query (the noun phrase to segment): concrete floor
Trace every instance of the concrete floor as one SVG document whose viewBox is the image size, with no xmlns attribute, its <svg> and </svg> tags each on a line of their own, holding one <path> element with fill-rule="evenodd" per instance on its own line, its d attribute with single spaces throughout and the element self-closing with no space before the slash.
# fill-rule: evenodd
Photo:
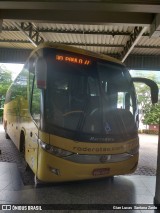
<svg viewBox="0 0 160 213">
<path fill-rule="evenodd" d="M 104 212 L 108 211 L 111 212 L 146 212 L 146 210 L 116 210 L 118 209 L 110 210 L 102 209 L 103 205 L 97 206 L 102 210 L 72 210 L 70 209 L 76 207 L 72 204 L 87 204 L 87 206 L 80 206 L 77 208 L 88 208 L 88 204 L 110 204 L 114 204 L 115 208 L 119 208 L 115 206 L 118 204 L 125 206 L 125 204 L 135 204 L 136 206 L 139 204 L 147 204 L 148 207 L 150 203 L 152 205 L 155 193 L 155 186 L 156 176 L 118 176 L 114 177 L 114 180 L 108 179 L 103 179 L 99 180 L 67 183 L 60 184 L 44 185 L 36 189 L 34 186 L 24 186 L 18 169 L 15 163 L 0 162 L 0 204 L 42 204 L 58 204 L 58 207 L 58 208 L 62 210 L 52 210 L 51 212 Z M 61 206 L 61 204 L 69 204 L 69 210 L 63 210 L 63 208 L 68 208 L 65 206 Z M 147 210 L 147 213 L 156 212 L 153 210 Z M 57 207 L 53 205 L 53 209 Z M 45 210 L 46 213 L 50 210 Z M 93 207 L 90 205 L 89 209 Z"/>
<path fill-rule="evenodd" d="M 0 144 L 2 149 L 1 159 L 6 149 L 5 158 L 13 158 L 14 161 L 10 162 L 2 162 L 0 159 L 0 210 L 3 204 L 14 205 L 14 204 L 23 206 L 26 204 L 34 204 L 38 205 L 45 204 L 53 204 L 53 206 L 46 206 L 46 208 L 51 207 L 52 210 L 45 210 L 42 212 L 60 212 L 71 213 L 81 212 L 85 213 L 108 212 L 119 212 L 117 213 L 126 212 L 137 212 L 135 213 L 145 212 L 149 213 L 158 212 L 153 210 L 143 210 L 141 209 L 135 210 L 132 204 L 136 206 L 146 204 L 145 208 L 154 202 L 156 177 L 151 169 L 152 168 L 156 171 L 156 155 L 155 150 L 157 150 L 157 137 L 155 141 L 151 135 L 150 142 L 143 140 L 144 141 L 140 149 L 140 164 L 139 171 L 143 175 L 142 170 L 144 167 L 144 174 L 149 170 L 152 176 L 141 175 L 135 175 L 115 176 L 113 180 L 109 178 L 90 181 L 86 181 L 66 183 L 47 185 L 43 185 L 39 188 L 35 188 L 34 185 L 24 185 L 20 171 L 19 166 L 21 158 L 16 158 L 13 153 L 11 147 L 6 144 L 4 138 L 4 133 L 0 134 L 3 143 Z M 127 206 L 128 203 L 134 210 L 119 210 L 118 207 Z M 7 211 L 1 210 L 0 212 L 22 212 L 20 211 Z M 150 153 L 147 152 L 148 148 L 147 146 L 149 146 Z M 107 204 L 114 204 L 110 206 L 104 206 Z M 110 207 L 110 211 L 106 209 Z M 3 131 L 1 127 L 0 131 Z"/>
</svg>

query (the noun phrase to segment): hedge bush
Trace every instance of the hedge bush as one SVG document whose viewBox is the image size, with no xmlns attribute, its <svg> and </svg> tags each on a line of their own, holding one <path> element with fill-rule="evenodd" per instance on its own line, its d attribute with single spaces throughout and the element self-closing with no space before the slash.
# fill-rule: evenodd
<svg viewBox="0 0 160 213">
<path fill-rule="evenodd" d="M 140 130 L 137 132 L 142 133 L 149 134 L 153 134 L 158 135 L 159 131 L 157 130 Z"/>
</svg>

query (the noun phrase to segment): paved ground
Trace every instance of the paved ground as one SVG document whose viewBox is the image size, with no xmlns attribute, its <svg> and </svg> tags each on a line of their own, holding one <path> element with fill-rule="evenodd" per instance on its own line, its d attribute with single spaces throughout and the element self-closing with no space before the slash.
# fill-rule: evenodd
<svg viewBox="0 0 160 213">
<path fill-rule="evenodd" d="M 0 212 L 6 213 L 6 211 L 1 211 L 1 209 L 6 209 L 6 207 L 11 209 L 10 213 L 18 207 L 26 208 L 31 206 L 42 206 L 43 212 L 50 213 L 48 212 L 61 213 L 107 213 L 105 212 L 114 213 L 147 213 L 155 213 L 154 210 L 149 210 L 153 203 L 155 197 L 155 193 L 156 177 L 152 176 L 135 175 L 129 176 L 125 175 L 115 176 L 113 180 L 109 178 L 94 180 L 82 181 L 47 185 L 47 184 L 37 188 L 33 186 L 24 186 L 21 179 L 16 163 L 0 162 L 0 208 Z M 160 202 L 157 195 L 156 196 L 156 200 Z M 30 212 L 29 209 L 24 212 Z M 129 207 L 128 210 L 124 208 Z M 17 210 L 16 212 L 22 212 Z M 155 211 L 158 213 L 159 211 Z"/>
<path fill-rule="evenodd" d="M 30 185 L 34 184 L 34 176 L 31 170 L 27 171 L 25 169 L 25 164 L 24 159 L 22 155 L 17 149 L 13 142 L 9 139 L 5 139 L 5 135 L 4 130 L 1 124 L 0 127 L 0 148 L 1 152 L 0 157 L 0 162 L 7 162 L 16 163 L 22 177 L 23 183 L 26 185 Z"/>
<path fill-rule="evenodd" d="M 155 135 L 139 134 L 140 142 L 140 151 L 139 162 L 138 167 L 134 174 L 135 175 L 143 175 L 152 176 L 156 175 L 157 161 L 157 155 L 158 141 L 158 137 L 159 136 Z"/>
<path fill-rule="evenodd" d="M 150 135 L 140 134 L 140 155 L 139 164 L 137 169 L 135 173 L 131 174 L 134 175 L 156 176 L 157 154 L 158 136 L 152 135 Z M 22 156 L 18 151 L 14 144 L 13 144 L 11 140 L 6 140 L 5 138 L 4 131 L 2 125 L 0 125 L 0 147 L 1 151 L 0 158 L 0 162 L 9 162 L 16 163 L 21 174 L 23 182 L 26 185 L 32 185 L 33 183 L 33 173 L 30 171 L 25 171 L 24 165 L 24 161 Z"/>
</svg>

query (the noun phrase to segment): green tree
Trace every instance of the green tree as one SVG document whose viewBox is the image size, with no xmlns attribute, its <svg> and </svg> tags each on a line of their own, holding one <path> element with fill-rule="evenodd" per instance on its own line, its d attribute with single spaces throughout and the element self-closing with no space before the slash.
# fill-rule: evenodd
<svg viewBox="0 0 160 213">
<path fill-rule="evenodd" d="M 143 123 L 144 124 L 157 124 L 159 123 L 160 113 L 160 103 L 158 103 L 154 105 L 152 105 L 151 100 L 150 88 L 144 84 L 142 83 L 135 83 L 135 86 L 138 99 L 138 102 L 141 114 L 140 112 L 140 116 L 141 115 L 140 119 Z M 155 74 L 156 73 L 151 72 L 151 73 L 146 71 L 145 74 L 140 73 L 139 77 L 145 77 L 155 81 L 158 85 L 159 89 L 160 87 L 160 81 Z M 160 96 L 159 99 L 160 101 Z"/>
<path fill-rule="evenodd" d="M 8 88 L 12 82 L 12 76 L 11 72 L 4 67 L 5 66 L 0 66 L 0 107 L 3 107 L 5 96 Z"/>
<path fill-rule="evenodd" d="M 160 104 L 156 104 L 147 109 L 146 110 L 144 117 L 143 123 L 146 124 L 152 124 L 156 125 L 154 124 L 159 124 L 160 114 Z"/>
</svg>

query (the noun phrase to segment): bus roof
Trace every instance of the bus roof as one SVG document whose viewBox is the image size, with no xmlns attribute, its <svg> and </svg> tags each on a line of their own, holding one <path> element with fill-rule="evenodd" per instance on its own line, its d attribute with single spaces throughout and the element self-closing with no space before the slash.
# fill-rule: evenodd
<svg viewBox="0 0 160 213">
<path fill-rule="evenodd" d="M 42 44 L 41 44 L 36 48 L 35 48 L 31 54 L 31 55 L 35 52 L 40 49 L 47 48 L 53 48 L 69 51 L 76 53 L 82 54 L 87 56 L 91 56 L 92 57 L 101 59 L 112 62 L 117 63 L 123 65 L 123 63 L 119 60 L 117 59 L 103 54 L 97 53 L 90 51 L 75 47 L 63 44 L 47 42 L 46 42 Z"/>
</svg>

